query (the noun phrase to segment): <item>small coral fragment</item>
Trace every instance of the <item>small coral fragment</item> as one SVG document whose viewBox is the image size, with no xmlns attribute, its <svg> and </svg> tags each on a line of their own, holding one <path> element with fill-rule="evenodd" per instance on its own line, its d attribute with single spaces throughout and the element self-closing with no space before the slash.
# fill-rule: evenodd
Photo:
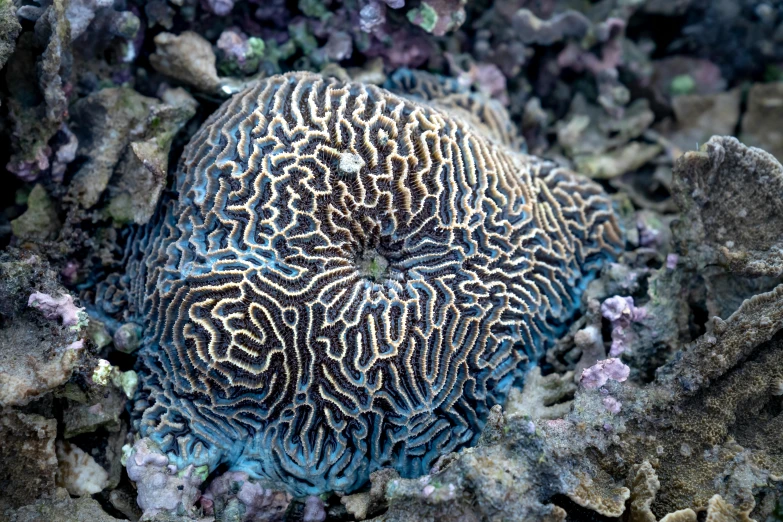
<svg viewBox="0 0 783 522">
<path fill-rule="evenodd" d="M 57 478 L 58 485 L 66 488 L 71 495 L 78 496 L 92 495 L 101 491 L 108 485 L 109 474 L 91 456 L 75 445 L 64 441 L 58 441 L 56 448 L 59 468 Z"/>
<path fill-rule="evenodd" d="M 611 323 L 612 329 L 612 342 L 609 354 L 612 357 L 617 357 L 628 349 L 631 334 L 630 327 L 632 322 L 638 322 L 646 317 L 646 310 L 642 307 L 635 307 L 633 297 L 627 297 L 615 296 L 604 301 L 601 307 L 601 312 L 604 318 L 608 319 Z"/>
<path fill-rule="evenodd" d="M 569 498 L 580 505 L 607 517 L 619 517 L 625 510 L 625 502 L 630 496 L 630 491 L 627 487 L 617 486 L 606 478 L 602 477 L 603 473 L 599 472 L 597 477 L 591 477 L 588 473 L 576 470 L 574 474 L 580 481 L 574 490 L 566 494 Z"/>
<path fill-rule="evenodd" d="M 326 518 L 326 514 L 323 501 L 317 496 L 311 495 L 306 498 L 302 522 L 323 522 Z"/>
<path fill-rule="evenodd" d="M 509 415 L 527 415 L 533 419 L 551 419 L 563 417 L 569 410 L 572 402 L 562 400 L 572 395 L 576 389 L 573 372 L 567 372 L 561 375 L 555 373 L 542 377 L 540 367 L 533 367 L 526 377 L 524 386 L 521 391 L 517 388 L 511 389 L 505 411 Z"/>
<path fill-rule="evenodd" d="M 593 389 L 603 387 L 610 379 L 620 382 L 626 381 L 630 373 L 630 368 L 624 364 L 617 358 L 612 358 L 600 361 L 594 365 L 584 370 L 581 376 L 580 381 L 583 386 L 588 389 Z"/>
<path fill-rule="evenodd" d="M 138 325 L 134 323 L 125 323 L 116 330 L 113 336 L 114 348 L 124 353 L 132 353 L 138 349 L 141 340 L 142 328 Z"/>
<path fill-rule="evenodd" d="M 684 509 L 676 511 L 668 514 L 663 517 L 659 522 L 697 522 L 697 516 L 695 512 L 689 508 Z"/>
<path fill-rule="evenodd" d="M 448 32 L 457 29 L 464 23 L 466 16 L 464 7 L 468 0 L 423 0 L 419 7 L 411 9 L 407 13 L 407 17 L 410 22 L 421 27 L 424 30 L 437 36 L 442 36 Z"/>
<path fill-rule="evenodd" d="M 660 483 L 654 470 L 649 461 L 645 460 L 641 464 L 633 466 L 630 476 L 630 491 L 631 491 L 629 512 L 630 518 L 629 522 L 656 522 L 656 518 L 650 508 L 660 487 Z"/>
<path fill-rule="evenodd" d="M 203 91 L 213 93 L 217 90 L 220 83 L 216 67 L 216 58 L 210 43 L 199 34 L 190 31 L 186 31 L 179 35 L 174 35 L 170 33 L 160 33 L 155 37 L 156 49 L 155 53 L 150 56 L 150 62 L 156 70 L 179 81 Z"/>
</svg>

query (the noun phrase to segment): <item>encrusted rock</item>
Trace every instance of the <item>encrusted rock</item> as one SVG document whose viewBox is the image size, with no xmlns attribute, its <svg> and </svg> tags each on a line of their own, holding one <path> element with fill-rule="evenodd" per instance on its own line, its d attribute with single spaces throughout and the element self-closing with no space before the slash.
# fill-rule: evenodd
<svg viewBox="0 0 783 522">
<path fill-rule="evenodd" d="M 228 472 L 213 479 L 200 500 L 201 505 L 206 515 L 215 515 L 224 519 L 230 519 L 226 515 L 228 511 L 234 511 L 241 512 L 240 520 L 244 522 L 277 522 L 283 520 L 292 497 L 284 491 L 276 491 L 251 480 L 247 473 L 237 472 Z"/>
<path fill-rule="evenodd" d="M 21 26 L 17 18 L 15 6 L 13 2 L 8 1 L 0 4 L 0 70 L 1 70 L 14 50 L 16 39 L 21 31 Z"/>
<path fill-rule="evenodd" d="M 3 492 L 0 496 L 0 519 L 6 509 L 20 507 L 30 503 L 39 497 L 53 494 L 55 490 L 55 481 L 58 461 L 55 452 L 55 437 L 57 433 L 57 422 L 53 419 L 45 419 L 39 415 L 25 414 L 11 410 L 0 410 L 0 475 L 0 482 Z"/>
<path fill-rule="evenodd" d="M 89 496 L 83 496 L 77 499 L 72 499 L 66 490 L 59 488 L 57 495 L 53 498 L 40 499 L 34 503 L 8 513 L 8 522 L 39 522 L 46 521 L 69 522 L 124 522 L 120 519 L 114 518 L 106 513 L 98 502 Z"/>
<path fill-rule="evenodd" d="M 395 480 L 386 487 L 391 506 L 383 519 L 389 521 L 418 519 L 475 520 L 509 517 L 518 520 L 565 520 L 564 509 L 544 503 L 559 492 L 580 505 L 607 516 L 620 516 L 630 495 L 630 521 L 654 522 L 659 517 L 668 522 L 695 522 L 695 511 L 707 510 L 708 520 L 748 522 L 751 511 L 762 520 L 775 509 L 774 502 L 755 507 L 755 496 L 775 498 L 778 477 L 782 474 L 777 428 L 777 384 L 783 377 L 783 285 L 775 291 L 749 299 L 730 319 L 716 323 L 715 332 L 702 337 L 682 354 L 659 370 L 657 380 L 643 387 L 606 382 L 606 394 L 591 390 L 577 390 L 572 411 L 564 419 L 534 423 L 521 416 L 509 416 L 492 445 L 463 450 L 429 475 L 419 479 Z M 629 490 L 611 479 L 631 463 L 642 463 L 630 470 Z M 612 395 L 626 404 L 620 413 L 609 413 L 602 402 Z"/>
<path fill-rule="evenodd" d="M 0 261 L 0 362 L 0 405 L 16 405 L 23 404 L 67 381 L 75 367 L 85 355 L 81 329 L 87 322 L 73 303 L 73 298 L 57 282 L 57 275 L 35 256 L 19 260 L 4 256 Z"/>
<path fill-rule="evenodd" d="M 146 130 L 132 140 L 120 160 L 116 170 L 116 180 L 112 182 L 109 188 L 110 202 L 107 210 L 114 220 L 120 223 L 133 222 L 137 224 L 144 224 L 148 222 L 155 210 L 161 194 L 165 187 L 171 146 L 174 137 L 181 127 L 195 114 L 196 101 L 185 93 L 178 93 L 167 97 L 178 106 L 164 105 L 156 105 L 152 107 L 145 123 Z"/>
<path fill-rule="evenodd" d="M 205 467 L 196 468 L 192 464 L 179 471 L 175 465 L 170 465 L 168 457 L 160 452 L 159 448 L 148 439 L 140 439 L 133 447 L 127 461 L 127 469 L 129 478 L 137 483 L 138 493 L 137 501 L 139 506 L 144 512 L 145 516 L 153 516 L 157 514 L 194 513 L 194 505 L 201 495 L 199 485 L 204 482 L 206 475 Z"/>
<path fill-rule="evenodd" d="M 79 154 L 88 159 L 75 174 L 69 188 L 69 197 L 85 208 L 89 208 L 96 204 L 107 187 L 114 170 L 132 138 L 139 129 L 141 123 L 146 122 L 150 109 L 158 100 L 143 96 L 129 88 L 108 88 L 96 92 L 76 102 L 72 108 L 73 130 L 79 139 Z"/>
<path fill-rule="evenodd" d="M 70 29 L 66 14 L 66 0 L 52 0 L 39 15 L 36 24 L 37 32 L 23 32 L 16 42 L 16 50 L 9 60 L 5 72 L 6 77 L 15 79 L 6 83 L 10 96 L 7 103 L 15 126 L 10 145 L 13 153 L 6 168 L 25 181 L 32 181 L 52 166 L 49 157 L 52 151 L 47 143 L 57 133 L 68 113 L 68 96 L 66 89 L 70 76 L 72 59 Z M 6 29 L 13 34 L 14 28 Z M 6 5 L 13 2 L 2 2 Z"/>
<path fill-rule="evenodd" d="M 153 67 L 161 73 L 171 77 L 185 84 L 208 93 L 215 93 L 221 83 L 216 70 L 216 58 L 210 43 L 199 34 L 190 31 L 186 31 L 179 35 L 174 35 L 170 33 L 160 33 L 155 37 L 156 49 L 155 53 L 150 56 L 150 61 Z"/>
<path fill-rule="evenodd" d="M 675 236 L 680 253 L 686 254 L 695 261 L 697 268 L 717 263 L 732 272 L 750 276 L 779 276 L 783 273 L 783 167 L 772 155 L 759 149 L 744 146 L 733 137 L 714 137 L 705 144 L 702 151 L 686 153 L 675 163 L 673 196 L 683 214 L 679 224 L 674 225 Z"/>
<path fill-rule="evenodd" d="M 28 207 L 25 213 L 11 222 L 13 234 L 23 240 L 34 240 L 41 241 L 54 238 L 59 230 L 60 226 L 55 206 L 42 184 L 36 184 L 30 193 L 27 202 Z"/>
<path fill-rule="evenodd" d="M 102 427 L 108 431 L 118 431 L 121 425 L 119 417 L 125 409 L 126 397 L 121 390 L 114 386 L 104 388 L 97 385 L 91 385 L 81 402 L 68 399 L 68 405 L 63 412 L 64 435 L 66 439 L 85 433 L 91 433 Z"/>
</svg>

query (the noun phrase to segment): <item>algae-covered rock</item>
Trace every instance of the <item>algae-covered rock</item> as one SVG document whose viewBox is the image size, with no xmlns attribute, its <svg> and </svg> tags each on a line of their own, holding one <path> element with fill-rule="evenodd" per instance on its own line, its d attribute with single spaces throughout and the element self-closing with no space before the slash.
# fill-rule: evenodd
<svg viewBox="0 0 783 522">
<path fill-rule="evenodd" d="M 68 113 L 68 96 L 66 85 L 70 78 L 72 65 L 70 27 L 65 12 L 65 0 L 54 0 L 37 18 L 35 33 L 25 32 L 18 38 L 16 50 L 9 61 L 6 71 L 6 83 L 10 96 L 8 105 L 14 124 L 11 145 L 13 153 L 6 168 L 24 180 L 31 181 L 50 167 L 49 155 L 51 151 L 47 144 L 60 128 Z"/>
<path fill-rule="evenodd" d="M 109 199 L 106 211 L 116 224 L 134 223 L 145 224 L 152 215 L 165 185 L 172 140 L 179 130 L 195 113 L 197 102 L 183 89 L 168 89 L 162 93 L 164 101 L 143 96 L 130 88 L 107 88 L 80 100 L 73 106 L 74 131 L 79 138 L 79 155 L 87 159 L 74 176 L 69 188 L 68 198 L 84 208 L 90 208 L 97 204 L 104 193 L 108 192 Z"/>
<path fill-rule="evenodd" d="M 145 123 L 146 130 L 135 140 L 130 143 L 116 169 L 116 181 L 112 182 L 109 190 L 110 198 L 108 212 L 114 221 L 120 223 L 132 222 L 143 225 L 152 217 L 166 182 L 170 149 L 174 137 L 179 130 L 195 113 L 196 101 L 184 92 L 189 99 L 178 99 L 180 106 L 162 105 L 153 106 Z"/>
<path fill-rule="evenodd" d="M 146 121 L 151 107 L 156 104 L 157 100 L 143 96 L 130 88 L 107 88 L 99 91 L 76 102 L 71 110 L 74 123 L 73 130 L 79 140 L 78 156 L 86 157 L 86 161 L 76 173 L 69 187 L 68 197 L 84 208 L 89 208 L 95 205 L 107 187 L 115 168 L 128 144 L 139 130 L 139 126 Z"/>
<path fill-rule="evenodd" d="M 704 146 L 703 151 L 686 153 L 675 163 L 673 196 L 682 212 L 682 219 L 673 227 L 678 248 L 681 254 L 686 254 L 700 267 L 717 264 L 733 272 L 751 276 L 783 276 L 783 168 L 770 153 L 743 145 L 733 137 L 713 137 Z"/>
<path fill-rule="evenodd" d="M 54 238 L 59 230 L 60 225 L 54 203 L 48 195 L 45 188 L 40 184 L 36 184 L 28 196 L 27 203 L 28 207 L 24 214 L 11 222 L 12 230 L 15 236 L 25 240 L 34 240 L 41 241 Z"/>
<path fill-rule="evenodd" d="M 58 309 L 58 302 L 67 307 L 69 303 L 61 298 L 69 293 L 57 283 L 57 276 L 45 263 L 35 256 L 19 259 L 6 256 L 0 259 L 0 405 L 14 405 L 25 404 L 34 398 L 68 381 L 75 366 L 85 357 L 81 329 L 87 322 L 76 312 L 76 324 L 61 324 L 59 317 L 67 311 Z M 29 297 L 37 292 L 49 297 L 54 308 Z M 68 310 L 69 317 L 73 310 Z"/>
<path fill-rule="evenodd" d="M 89 496 L 85 496 L 75 499 L 70 498 L 66 490 L 61 488 L 55 497 L 38 500 L 34 503 L 8 513 L 8 522 L 39 522 L 46 521 L 69 522 L 123 522 L 107 514 L 98 502 Z"/>
<path fill-rule="evenodd" d="M 21 26 L 17 18 L 15 4 L 10 0 L 0 0 L 0 70 L 1 70 L 14 50 L 16 39 L 21 31 Z"/>
<path fill-rule="evenodd" d="M 109 431 L 118 431 L 121 425 L 119 417 L 124 410 L 126 403 L 126 397 L 122 390 L 114 386 L 104 387 L 96 385 L 89 388 L 83 401 L 74 401 L 70 400 L 68 405 L 63 412 L 63 419 L 64 429 L 63 436 L 67 439 L 83 433 L 95 432 L 99 427 Z"/>
</svg>

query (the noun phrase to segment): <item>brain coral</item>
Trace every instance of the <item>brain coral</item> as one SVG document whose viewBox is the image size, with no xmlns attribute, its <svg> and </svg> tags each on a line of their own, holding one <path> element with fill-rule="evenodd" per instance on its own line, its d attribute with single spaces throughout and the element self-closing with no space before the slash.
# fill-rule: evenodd
<svg viewBox="0 0 783 522">
<path fill-rule="evenodd" d="M 155 222 L 140 233 L 130 254 L 131 306 L 146 329 L 139 359 L 143 381 L 136 430 L 160 445 L 174 463 L 227 467 L 277 484 L 297 495 L 356 490 L 375 469 L 392 466 L 408 477 L 424 474 L 439 455 L 476 441 L 491 406 L 503 401 L 509 388 L 543 352 L 576 309 L 583 287 L 622 244 L 610 201 L 600 187 L 550 163 L 516 153 L 463 118 L 453 118 L 432 105 L 402 97 L 376 87 L 298 73 L 266 78 L 226 102 L 189 142 L 178 170 L 175 197 L 165 203 Z"/>
</svg>

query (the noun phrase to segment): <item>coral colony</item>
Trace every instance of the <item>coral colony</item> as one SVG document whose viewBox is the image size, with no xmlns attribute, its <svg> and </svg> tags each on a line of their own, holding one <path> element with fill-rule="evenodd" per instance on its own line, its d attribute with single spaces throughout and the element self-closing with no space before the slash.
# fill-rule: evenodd
<svg viewBox="0 0 783 522">
<path fill-rule="evenodd" d="M 509 388 L 563 331 L 587 283 L 621 248 L 620 232 L 611 202 L 597 184 L 547 162 L 514 152 L 484 126 L 376 87 L 296 73 L 264 79 L 225 103 L 190 141 L 177 175 L 178 198 L 166 204 L 160 216 L 135 243 L 131 270 L 139 321 L 147 325 L 141 350 L 143 410 L 134 425 L 179 468 L 205 466 L 210 471 L 223 464 L 301 496 L 335 491 L 350 492 L 364 485 L 373 471 L 391 466 L 404 477 L 423 476 L 441 454 L 475 443 L 492 405 L 503 402 Z M 471 114 L 479 123 L 484 110 Z"/>
</svg>

